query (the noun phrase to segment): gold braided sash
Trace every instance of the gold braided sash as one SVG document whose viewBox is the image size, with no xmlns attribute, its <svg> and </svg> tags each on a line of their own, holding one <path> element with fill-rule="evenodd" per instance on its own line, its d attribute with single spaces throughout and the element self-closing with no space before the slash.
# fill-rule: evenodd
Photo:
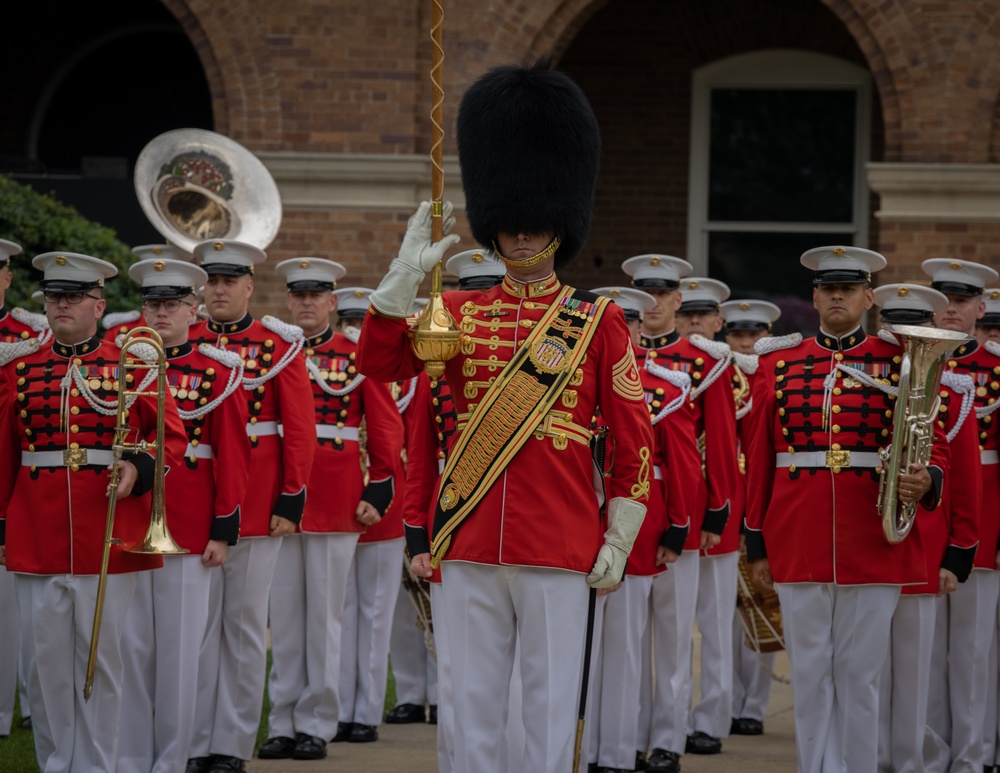
<svg viewBox="0 0 1000 773">
<path fill-rule="evenodd" d="M 436 569 L 449 548 L 452 535 L 472 512 L 558 399 L 580 365 L 609 299 L 563 287 L 551 306 L 487 391 L 471 416 L 448 460 L 443 474 L 434 522 L 431 564 Z"/>
</svg>

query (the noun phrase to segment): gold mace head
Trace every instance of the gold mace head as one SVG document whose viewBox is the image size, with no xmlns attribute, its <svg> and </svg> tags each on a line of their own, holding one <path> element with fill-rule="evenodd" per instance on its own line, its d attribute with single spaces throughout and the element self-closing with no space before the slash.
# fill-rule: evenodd
<svg viewBox="0 0 1000 773">
<path fill-rule="evenodd" d="M 452 316 L 444 304 L 441 293 L 431 291 L 428 304 L 409 331 L 412 349 L 418 358 L 425 362 L 425 370 L 430 377 L 437 378 L 443 374 L 445 362 L 458 355 L 461 344 L 461 334 Z"/>
</svg>

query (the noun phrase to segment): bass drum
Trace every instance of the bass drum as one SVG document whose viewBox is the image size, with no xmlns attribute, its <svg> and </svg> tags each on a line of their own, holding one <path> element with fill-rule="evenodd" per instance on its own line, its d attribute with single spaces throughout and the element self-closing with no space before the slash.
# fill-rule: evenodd
<svg viewBox="0 0 1000 773">
<path fill-rule="evenodd" d="M 745 641 L 747 646 L 761 654 L 780 651 L 785 648 L 780 605 L 776 589 L 762 593 L 753 588 L 745 547 L 740 552 L 737 594 L 737 608 L 745 633 Z"/>
</svg>

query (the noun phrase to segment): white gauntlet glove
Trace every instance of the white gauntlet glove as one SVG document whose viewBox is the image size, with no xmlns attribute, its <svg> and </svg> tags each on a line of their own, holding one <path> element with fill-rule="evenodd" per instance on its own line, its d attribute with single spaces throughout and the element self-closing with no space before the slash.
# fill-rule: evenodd
<svg viewBox="0 0 1000 773">
<path fill-rule="evenodd" d="M 646 513 L 646 506 L 636 501 L 617 497 L 610 501 L 608 509 L 608 528 L 604 535 L 605 543 L 601 548 L 591 572 L 586 579 L 587 584 L 594 588 L 604 588 L 613 586 L 621 581 L 627 560 Z"/>
<path fill-rule="evenodd" d="M 451 202 L 443 202 L 443 237 L 439 242 L 431 243 L 432 228 L 431 203 L 426 201 L 421 203 L 413 216 L 409 219 L 406 233 L 397 257 L 390 264 L 388 272 L 370 298 L 371 304 L 383 315 L 391 317 L 407 317 L 411 314 L 418 287 L 426 274 L 440 261 L 449 248 L 460 240 L 459 235 L 448 235 L 455 223 Z"/>
</svg>

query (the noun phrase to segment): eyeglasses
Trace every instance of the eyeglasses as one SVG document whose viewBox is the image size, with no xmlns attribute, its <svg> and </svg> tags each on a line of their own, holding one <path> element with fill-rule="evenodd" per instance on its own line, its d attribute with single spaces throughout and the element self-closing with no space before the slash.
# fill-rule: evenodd
<svg viewBox="0 0 1000 773">
<path fill-rule="evenodd" d="M 194 304 L 177 299 L 170 299 L 168 300 L 146 300 L 143 304 L 144 309 L 152 313 L 157 313 L 161 308 L 170 314 L 178 311 L 182 305 L 192 307 Z"/>
<path fill-rule="evenodd" d="M 79 292 L 60 293 L 54 292 L 43 292 L 44 300 L 46 304 L 57 304 L 64 299 L 69 305 L 77 305 L 81 303 L 84 298 L 101 299 L 100 296 L 96 296 L 85 293 Z"/>
</svg>

